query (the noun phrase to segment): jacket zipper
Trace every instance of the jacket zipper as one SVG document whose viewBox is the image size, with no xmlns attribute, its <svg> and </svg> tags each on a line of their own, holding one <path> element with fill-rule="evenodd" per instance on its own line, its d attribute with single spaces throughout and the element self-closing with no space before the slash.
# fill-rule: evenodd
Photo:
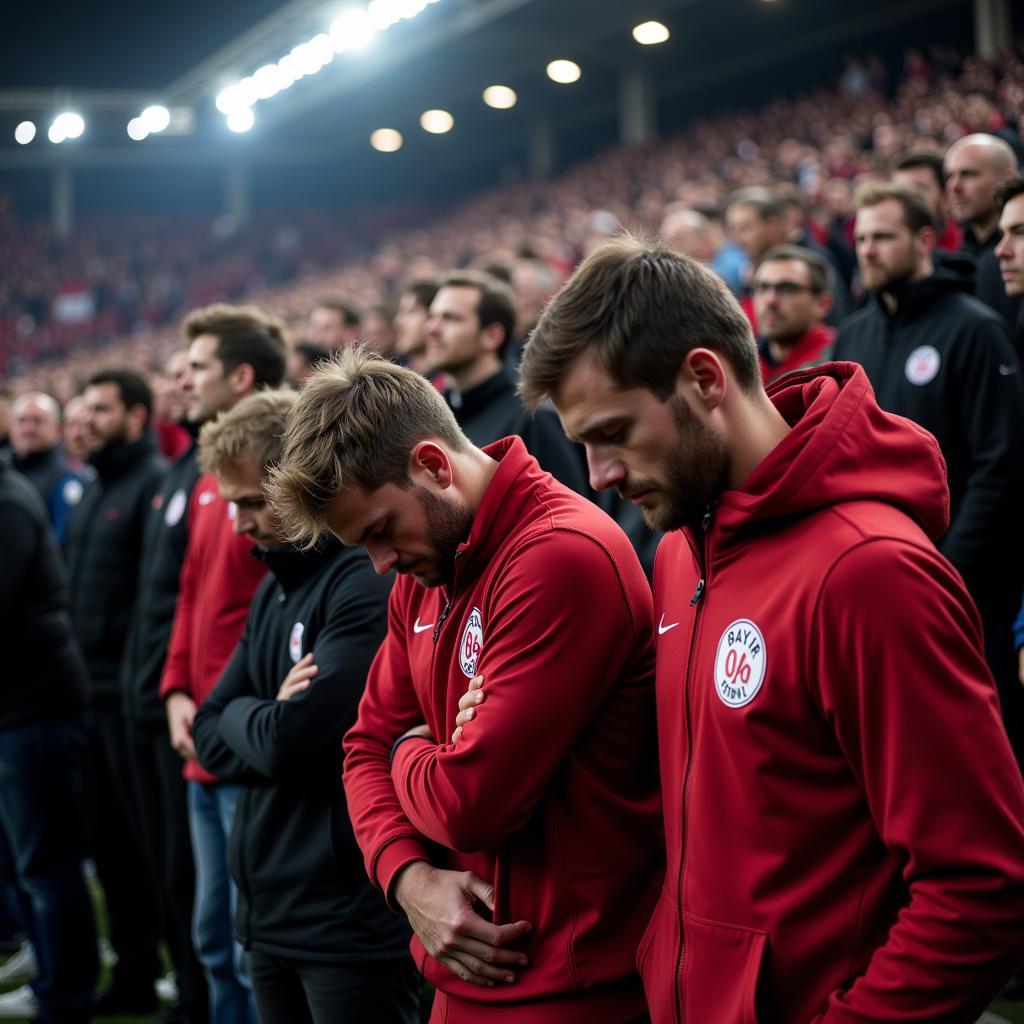
<svg viewBox="0 0 1024 1024">
<path fill-rule="evenodd" d="M 453 596 L 455 589 L 455 577 L 457 573 L 458 565 L 458 560 L 462 551 L 456 551 L 451 590 L 445 592 L 446 602 L 444 607 L 436 623 L 433 634 L 433 644 L 436 645 L 438 641 L 441 629 L 449 615 L 453 606 Z"/>
<path fill-rule="evenodd" d="M 687 837 L 686 818 L 687 802 L 686 797 L 693 761 L 693 741 L 690 708 L 690 688 L 693 664 L 703 602 L 707 589 L 707 578 L 709 574 L 709 544 L 708 537 L 712 519 L 712 507 L 708 506 L 702 521 L 703 539 L 703 559 L 698 561 L 702 573 L 689 604 L 696 609 L 690 641 L 684 685 L 684 717 L 687 741 L 687 754 L 681 800 L 681 846 L 678 879 L 678 899 L 679 951 L 676 968 L 675 995 L 676 1019 L 681 1023 L 686 1020 L 683 1005 L 682 981 L 685 947 L 685 939 L 683 915 L 684 899 L 684 875 L 686 859 L 686 843 Z"/>
</svg>

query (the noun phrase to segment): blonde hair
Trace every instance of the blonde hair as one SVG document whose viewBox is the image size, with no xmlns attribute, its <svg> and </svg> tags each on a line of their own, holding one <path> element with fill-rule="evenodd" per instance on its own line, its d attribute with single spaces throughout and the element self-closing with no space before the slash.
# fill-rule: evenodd
<svg viewBox="0 0 1024 1024">
<path fill-rule="evenodd" d="M 248 395 L 231 408 L 203 426 L 199 436 L 198 460 L 203 471 L 219 474 L 250 459 L 263 467 L 268 467 L 277 461 L 281 454 L 282 440 L 288 415 L 295 404 L 296 393 L 288 389 L 256 391 Z"/>
<path fill-rule="evenodd" d="M 346 488 L 356 486 L 372 491 L 388 483 L 404 488 L 410 487 L 409 462 L 412 449 L 421 440 L 437 437 L 458 453 L 468 450 L 469 444 L 444 399 L 430 382 L 411 370 L 393 363 L 360 344 L 343 350 L 321 365 L 307 380 L 288 419 L 280 461 L 271 472 L 267 490 L 290 541 L 312 546 L 326 530 L 325 517 L 327 506 Z"/>
</svg>

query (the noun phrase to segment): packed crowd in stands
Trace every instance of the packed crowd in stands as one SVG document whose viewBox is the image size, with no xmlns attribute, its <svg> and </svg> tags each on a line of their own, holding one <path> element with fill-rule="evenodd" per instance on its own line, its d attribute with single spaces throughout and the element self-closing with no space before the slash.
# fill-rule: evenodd
<svg viewBox="0 0 1024 1024">
<path fill-rule="evenodd" d="M 585 828 L 566 827 L 566 847 L 603 865 L 564 882 L 599 891 L 587 941 L 603 942 L 598 982 L 567 991 L 500 946 L 527 940 L 523 921 L 485 928 L 467 948 L 424 926 L 425 834 L 446 850 L 460 874 L 462 903 L 478 908 L 496 896 L 466 865 L 484 866 L 495 845 L 472 829 L 437 839 L 439 817 L 398 830 L 366 788 L 366 760 L 386 777 L 412 766 L 423 738 L 437 746 L 426 724 L 381 743 L 371 733 L 410 640 L 386 625 L 391 568 L 414 637 L 432 628 L 435 649 L 456 590 L 456 558 L 524 529 L 509 509 L 486 503 L 492 463 L 514 465 L 587 535 L 616 551 L 587 603 L 598 626 L 564 630 L 594 658 L 600 641 L 611 646 L 588 670 L 609 673 L 621 639 L 652 625 L 607 609 L 648 599 L 655 548 L 683 525 L 711 536 L 712 507 L 733 464 L 720 450 L 707 502 L 683 514 L 608 470 L 602 450 L 629 449 L 628 429 L 601 419 L 569 441 L 573 393 L 584 409 L 596 398 L 527 381 L 515 389 L 524 342 L 536 354 L 576 333 L 586 338 L 593 316 L 617 317 L 625 292 L 602 304 L 601 266 L 660 296 L 646 317 L 659 318 L 691 285 L 707 320 L 737 334 L 736 350 L 706 361 L 741 380 L 737 431 L 759 423 L 776 442 L 803 429 L 775 409 L 759 386 L 837 359 L 807 391 L 858 393 L 894 495 L 842 500 L 861 515 L 872 502 L 902 514 L 902 475 L 929 497 L 938 557 L 919 528 L 899 524 L 926 559 L 939 625 L 927 640 L 958 651 L 938 703 L 968 716 L 992 764 L 965 757 L 975 775 L 953 796 L 986 835 L 965 854 L 948 835 L 935 838 L 914 784 L 911 836 L 867 818 L 880 794 L 837 759 L 823 774 L 850 780 L 841 791 L 865 837 L 875 919 L 857 969 L 869 972 L 873 943 L 903 906 L 891 896 L 906 881 L 954 901 L 945 916 L 972 928 L 944 934 L 935 970 L 926 942 L 919 985 L 852 985 L 864 1019 L 893 1019 L 905 987 L 924 1008 L 922 1019 L 970 1019 L 1021 964 L 1012 898 L 1024 891 L 1024 831 L 1011 808 L 1024 794 L 1024 540 L 1015 518 L 1024 499 L 1024 61 L 1016 51 L 991 61 L 947 50 L 907 51 L 902 68 L 887 72 L 879 59 L 848 57 L 835 87 L 694 123 L 683 134 L 643 147 L 614 149 L 550 181 L 511 184 L 470 200 L 433 221 L 408 208 L 349 221 L 343 233 L 327 217 L 86 221 L 58 243 L 43 226 L 0 221 L 0 510 L 13 543 L 4 587 L 12 679 L 0 726 L 20 737 L 27 722 L 42 722 L 48 746 L 0 753 L 0 1016 L 79 1024 L 94 1016 L 163 1012 L 172 1024 L 369 1020 L 413 1024 L 421 1011 L 421 981 L 405 950 L 414 931 L 421 968 L 438 987 L 435 1017 L 508 1010 L 501 983 L 526 979 L 520 998 L 578 1014 L 504 1019 L 656 1021 L 669 1019 L 671 950 L 635 977 L 634 949 L 659 896 L 663 833 L 654 743 L 615 716 L 653 725 L 649 648 L 638 640 L 619 703 L 565 729 L 565 760 L 537 788 L 583 816 L 603 802 L 626 808 L 615 843 L 592 845 Z M 459 437 L 424 479 L 456 464 L 478 480 L 474 508 L 451 508 L 423 488 L 342 484 L 339 493 L 309 482 L 358 432 L 322 442 L 350 412 L 336 385 L 348 372 L 413 395 L 413 407 L 442 412 Z M 389 561 L 373 550 L 399 528 L 375 507 L 389 488 L 419 503 L 428 553 Z M 850 978 L 822 974 L 805 987 L 798 956 L 765 1015 L 806 1020 Z M 478 607 L 453 648 L 460 728 L 472 721 L 483 627 Z M 97 995 L 98 946 L 79 861 L 94 860 L 112 931 L 113 965 L 109 987 Z M 720 698 L 746 706 L 750 665 L 729 638 L 735 668 Z M 560 631 L 530 624 L 523 645 L 538 668 L 563 655 L 562 637 L 540 658 L 534 641 Z M 326 536 L 315 552 L 292 543 L 304 510 Z M 547 843 L 550 825 L 534 805 L 512 825 Z M 621 910 L 627 941 L 602 933 L 603 900 Z M 475 785 L 477 809 L 501 818 L 505 796 Z M 38 687 L 34 651 L 53 652 L 52 689 Z M 917 828 L 950 860 L 917 864 Z M 635 388 L 662 424 L 666 398 L 647 381 Z M 569 562 L 562 611 L 578 598 L 572 573 L 593 567 Z M 380 412 L 363 433 L 404 429 Z M 706 594 L 704 575 L 669 632 Z M 838 478 L 863 483 L 864 470 L 839 461 Z M 91 827 L 76 828 L 72 812 L 86 797 Z M 636 345 L 657 347 L 657 330 L 637 330 Z M 842 890 L 855 870 L 837 855 Z M 162 943 L 175 976 L 160 979 Z M 845 944 L 847 919 L 824 940 Z M 474 513 L 499 523 L 488 539 Z M 1024 997 L 1024 972 L 1006 992 Z"/>
</svg>

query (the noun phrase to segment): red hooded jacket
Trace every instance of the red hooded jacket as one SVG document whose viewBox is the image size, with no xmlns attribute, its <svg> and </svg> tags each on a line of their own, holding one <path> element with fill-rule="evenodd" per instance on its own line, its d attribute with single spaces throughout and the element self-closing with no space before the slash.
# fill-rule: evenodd
<svg viewBox="0 0 1024 1024">
<path fill-rule="evenodd" d="M 944 465 L 934 438 L 906 419 L 881 412 L 862 369 L 846 362 L 791 376 L 768 392 L 793 429 L 738 490 L 724 492 L 704 531 L 670 533 L 659 550 L 655 576 L 659 740 L 668 858 L 667 881 L 638 953 L 654 1024 L 930 1022 L 973 1021 L 1024 956 L 1024 788 L 1000 722 L 996 694 L 982 655 L 980 621 L 959 576 L 932 545 L 949 520 Z"/>
<path fill-rule="evenodd" d="M 606 514 L 544 473 L 516 436 L 485 448 L 500 464 L 475 515 L 469 539 L 459 548 L 453 587 L 425 589 L 408 576 L 399 577 L 391 594 L 388 635 L 373 664 L 356 723 L 346 736 L 344 778 L 349 810 L 370 877 L 388 895 L 398 870 L 419 859 L 443 868 L 472 871 L 495 886 L 495 923 L 529 920 L 534 930 L 515 946 L 530 957 L 515 983 L 486 989 L 463 982 L 413 940 L 413 954 L 423 974 L 440 989 L 434 1017 L 452 1024 L 507 1021 L 553 1024 L 621 1024 L 644 1013 L 644 997 L 634 962 L 635 948 L 662 885 L 663 853 L 656 763 L 650 590 L 630 542 Z M 456 746 L 449 743 L 460 701 L 475 673 L 483 673 L 486 698 Z M 408 741 L 391 750 L 396 737 L 424 720 L 440 743 Z"/>
<path fill-rule="evenodd" d="M 254 594 L 267 571 L 267 565 L 252 555 L 252 540 L 234 533 L 232 508 L 220 497 L 216 476 L 206 473 L 199 478 L 192 492 L 188 510 L 189 533 L 172 633 L 160 685 L 161 700 L 176 691 L 186 692 L 199 706 L 214 688 L 240 639 Z M 185 779 L 206 783 L 218 781 L 196 761 L 185 761 L 183 772 Z"/>
</svg>

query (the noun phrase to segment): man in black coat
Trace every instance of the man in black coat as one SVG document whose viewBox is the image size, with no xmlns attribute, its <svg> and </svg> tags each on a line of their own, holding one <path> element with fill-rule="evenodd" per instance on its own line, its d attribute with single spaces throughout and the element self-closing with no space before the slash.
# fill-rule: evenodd
<svg viewBox="0 0 1024 1024">
<path fill-rule="evenodd" d="M 157 1008 L 153 985 L 159 969 L 157 950 L 159 927 L 154 869 L 139 837 L 119 679 L 129 622 L 136 595 L 144 525 L 156 487 L 166 468 L 149 426 L 153 398 L 145 380 L 129 370 L 108 370 L 93 375 L 84 391 L 92 448 L 90 462 L 96 471 L 70 521 L 68 547 L 71 617 L 84 654 L 93 689 L 95 726 L 90 782 L 93 822 L 93 854 L 106 899 L 112 944 L 119 958 L 110 989 L 97 1002 L 97 1012 L 147 1012 Z"/>
<path fill-rule="evenodd" d="M 418 977 L 407 951 L 408 927 L 368 882 L 353 835 L 341 786 L 342 734 L 354 723 L 368 668 L 386 631 L 390 578 L 378 576 L 362 550 L 343 548 L 334 538 L 310 552 L 285 544 L 280 524 L 262 489 L 268 465 L 277 460 L 293 393 L 267 391 L 250 396 L 201 431 L 200 456 L 205 471 L 216 473 L 222 497 L 236 505 L 235 531 L 251 538 L 270 571 L 254 597 L 244 634 L 218 685 L 197 711 L 191 733 L 201 764 L 220 779 L 241 784 L 229 853 L 231 873 L 238 888 L 236 935 L 250 952 L 250 973 L 260 1024 L 328 1024 L 344 1020 L 410 1024 L 417 1020 Z"/>
<path fill-rule="evenodd" d="M 856 245 L 862 280 L 873 295 L 868 304 L 841 324 L 833 358 L 862 363 L 882 408 L 913 419 L 936 437 L 946 461 L 951 504 L 950 527 L 937 546 L 960 572 L 983 617 L 987 659 L 999 686 L 1005 722 L 1019 760 L 1024 759 L 1024 702 L 1018 682 L 1011 631 L 1024 577 L 1023 537 L 1017 519 L 1024 494 L 1024 464 L 1019 457 L 1024 440 L 1024 392 L 1021 369 L 1006 325 L 998 315 L 973 296 L 973 263 L 965 258 L 934 258 L 935 231 L 931 209 L 919 192 L 904 185 L 868 185 L 857 197 Z"/>
<path fill-rule="evenodd" d="M 89 688 L 86 667 L 69 618 L 66 574 L 53 537 L 43 503 L 28 481 L 0 460 L 0 531 L 5 547 L 0 576 L 0 644 L 5 653 L 0 698 L 0 858 L 27 899 L 23 923 L 33 947 L 38 969 L 31 988 L 24 986 L 0 996 L 0 1015 L 31 1017 L 54 1024 L 87 1022 L 98 970 L 93 912 L 80 867 L 84 852 L 81 798 L 89 735 Z"/>
</svg>

